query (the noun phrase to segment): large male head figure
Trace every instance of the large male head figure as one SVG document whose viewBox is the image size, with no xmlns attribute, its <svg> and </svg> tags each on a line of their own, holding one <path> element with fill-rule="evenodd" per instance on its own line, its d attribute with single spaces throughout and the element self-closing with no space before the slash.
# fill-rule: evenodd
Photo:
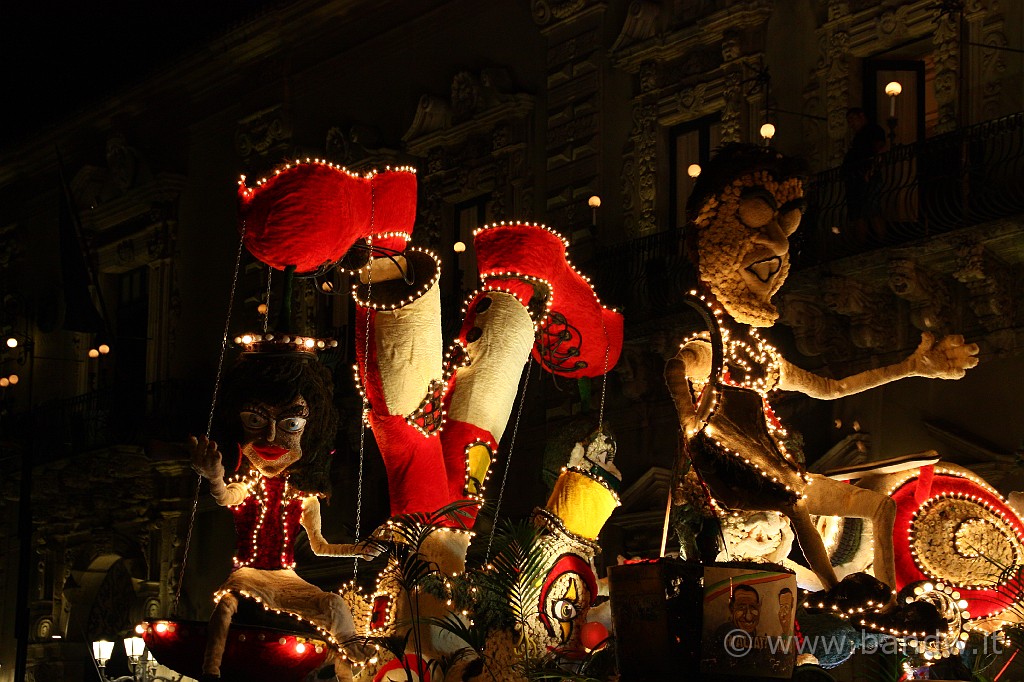
<svg viewBox="0 0 1024 682">
<path fill-rule="evenodd" d="M 803 165 L 767 147 L 744 144 L 730 144 L 722 147 L 715 156 L 701 171 L 687 205 L 689 221 L 688 248 L 698 267 L 698 275 L 703 288 L 712 294 L 732 318 L 741 323 L 762 327 L 772 326 L 779 314 L 770 300 L 784 282 L 789 270 L 789 238 L 799 225 L 804 205 L 802 183 Z"/>
<path fill-rule="evenodd" d="M 730 619 L 734 628 L 741 630 L 753 636 L 759 623 L 760 613 L 760 596 L 756 589 L 748 585 L 739 585 L 734 588 L 729 600 Z"/>
<path fill-rule="evenodd" d="M 788 587 L 782 589 L 778 595 L 778 617 L 783 633 L 788 632 L 791 627 L 794 601 L 794 595 L 792 590 Z"/>
</svg>

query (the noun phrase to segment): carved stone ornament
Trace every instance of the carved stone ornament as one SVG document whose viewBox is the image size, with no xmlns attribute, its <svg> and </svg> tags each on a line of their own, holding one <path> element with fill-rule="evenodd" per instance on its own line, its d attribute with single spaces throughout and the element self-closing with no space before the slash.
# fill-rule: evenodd
<svg viewBox="0 0 1024 682">
<path fill-rule="evenodd" d="M 740 37 L 737 33 L 728 30 L 723 36 L 721 47 L 721 54 L 724 62 L 729 62 L 738 59 L 742 54 L 742 47 Z"/>
<path fill-rule="evenodd" d="M 946 286 L 910 258 L 894 258 L 889 261 L 888 276 L 888 284 L 893 293 L 911 303 L 910 322 L 919 330 L 933 332 L 944 329 L 949 325 L 947 313 L 950 303 L 950 295 Z"/>
<path fill-rule="evenodd" d="M 936 133 L 950 132 L 956 128 L 957 120 L 957 102 L 960 65 L 959 44 L 959 29 L 957 20 L 950 15 L 938 13 L 935 18 L 935 31 L 933 35 L 935 70 L 935 97 L 939 113 Z"/>
<path fill-rule="evenodd" d="M 278 105 L 258 112 L 239 121 L 235 136 L 236 151 L 243 160 L 254 154 L 265 155 L 276 146 L 289 142 L 292 135 L 292 126 L 290 118 L 282 105 Z"/>
<path fill-rule="evenodd" d="M 625 229 L 628 236 L 634 238 L 653 233 L 657 231 L 655 215 L 656 181 L 656 108 L 652 105 L 635 105 L 634 116 L 634 126 L 629 149 L 624 157 L 622 180 L 623 203 L 626 214 Z"/>
<path fill-rule="evenodd" d="M 896 345 L 896 324 L 892 314 L 893 306 L 879 293 L 869 291 L 865 285 L 850 278 L 835 275 L 825 276 L 823 283 L 823 300 L 827 308 L 835 313 L 850 318 L 850 337 L 855 347 L 880 351 L 892 350 Z"/>
<path fill-rule="evenodd" d="M 452 123 L 452 105 L 441 97 L 425 94 L 420 99 L 412 124 L 403 138 L 407 140 L 450 127 Z"/>
<path fill-rule="evenodd" d="M 586 0 L 534 0 L 532 3 L 532 12 L 534 20 L 538 25 L 544 26 L 554 19 L 559 20 L 570 18 L 586 6 Z"/>
<path fill-rule="evenodd" d="M 112 177 L 120 191 L 124 193 L 134 185 L 136 179 L 138 155 L 135 149 L 129 147 L 124 136 L 117 134 L 107 140 L 106 149 L 106 159 Z"/>
<path fill-rule="evenodd" d="M 660 10 L 660 5 L 650 0 L 635 0 L 629 4 L 624 25 L 611 49 L 613 52 L 621 48 L 650 39 L 656 35 Z"/>
<path fill-rule="evenodd" d="M 995 331 L 1012 325 L 1014 316 L 1014 302 L 1008 282 L 1012 281 L 1008 268 L 987 251 L 983 244 L 972 241 L 966 241 L 957 247 L 956 269 L 953 273 L 954 278 L 966 286 L 968 293 L 968 302 L 972 310 L 986 330 Z"/>
<path fill-rule="evenodd" d="M 844 354 L 848 343 L 837 321 L 821 306 L 819 297 L 805 295 L 787 294 L 779 297 L 778 305 L 780 314 L 779 321 L 792 328 L 797 350 L 806 357 L 814 357 L 823 355 L 840 356 Z"/>
<path fill-rule="evenodd" d="M 693 87 L 689 87 L 679 91 L 675 96 L 677 105 L 680 113 L 689 114 L 695 114 L 703 110 L 705 101 L 705 96 L 707 89 L 707 83 L 701 83 Z"/>
</svg>

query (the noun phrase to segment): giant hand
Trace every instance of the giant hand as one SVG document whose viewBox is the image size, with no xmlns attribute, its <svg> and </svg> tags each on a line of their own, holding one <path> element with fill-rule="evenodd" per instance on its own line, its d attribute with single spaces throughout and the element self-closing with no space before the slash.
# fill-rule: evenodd
<svg viewBox="0 0 1024 682">
<path fill-rule="evenodd" d="M 975 343 L 966 344 L 962 335 L 949 335 L 936 342 L 933 334 L 924 332 L 919 346 L 909 359 L 914 376 L 948 379 L 959 379 L 965 376 L 966 370 L 975 367 L 979 361 L 977 355 L 979 348 Z"/>
<path fill-rule="evenodd" d="M 189 447 L 191 455 L 191 463 L 193 470 L 204 478 L 213 481 L 223 479 L 225 471 L 222 462 L 222 456 L 215 441 L 210 440 L 207 436 L 195 437 L 189 436 Z"/>
</svg>

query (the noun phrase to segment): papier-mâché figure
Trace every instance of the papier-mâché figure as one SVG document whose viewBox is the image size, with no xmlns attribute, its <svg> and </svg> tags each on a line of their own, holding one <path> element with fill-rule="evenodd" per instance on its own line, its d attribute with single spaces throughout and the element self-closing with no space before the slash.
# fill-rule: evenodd
<svg viewBox="0 0 1024 682">
<path fill-rule="evenodd" d="M 719 506 L 728 511 L 779 511 L 790 518 L 806 559 L 827 590 L 838 583 L 821 538 L 810 518 L 812 514 L 871 519 L 873 526 L 875 576 L 892 589 L 895 585 L 892 533 L 896 505 L 882 494 L 809 473 L 784 447 L 785 428 L 774 415 L 769 400 L 774 391 L 799 391 L 811 397 L 830 400 L 858 393 L 902 378 L 914 376 L 957 379 L 977 363 L 978 347 L 952 335 L 937 341 L 927 333 L 914 353 L 901 362 L 840 379 L 822 377 L 792 365 L 758 331 L 773 325 L 779 314 L 771 301 L 789 272 L 789 238 L 800 224 L 804 204 L 800 165 L 769 148 L 735 144 L 726 146 L 703 168 L 688 202 L 687 244 L 698 273 L 699 287 L 692 293 L 706 310 L 712 329 L 683 342 L 677 355 L 666 364 L 666 379 L 677 409 L 689 458 Z"/>
</svg>

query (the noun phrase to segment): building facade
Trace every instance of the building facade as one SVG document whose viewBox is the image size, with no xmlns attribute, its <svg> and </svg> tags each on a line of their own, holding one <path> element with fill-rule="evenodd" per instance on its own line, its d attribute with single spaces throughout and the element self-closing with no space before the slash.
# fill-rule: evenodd
<svg viewBox="0 0 1024 682">
<path fill-rule="evenodd" d="M 692 165 L 704 163 L 721 142 L 763 142 L 762 123 L 774 124 L 774 146 L 809 160 L 808 211 L 793 245 L 794 270 L 779 296 L 782 318 L 771 339 L 798 365 L 837 377 L 898 360 L 914 350 L 921 332 L 961 333 L 981 346 L 981 364 L 960 382 L 905 381 L 831 404 L 785 395 L 779 408 L 801 433 L 812 470 L 930 449 L 977 471 L 1005 493 L 1022 485 L 1017 462 L 1024 432 L 1015 394 L 1024 359 L 1024 7 L 994 0 L 875 2 L 860 0 L 634 0 L 362 2 L 294 0 L 246 20 L 132 87 L 8 144 L 0 162 L 0 326 L 20 343 L 0 356 L 3 407 L 3 563 L 0 567 L 0 680 L 13 680 L 18 640 L 27 641 L 27 667 L 34 680 L 91 679 L 86 641 L 120 634 L 143 616 L 208 617 L 211 592 L 226 574 L 232 545 L 230 523 L 203 491 L 192 523 L 195 478 L 188 466 L 183 439 L 205 429 L 231 290 L 237 288 L 227 336 L 258 328 L 268 286 L 279 298 L 281 282 L 244 253 L 236 273 L 235 185 L 239 174 L 258 177 L 286 158 L 327 158 L 357 170 L 408 164 L 418 167 L 419 205 L 415 241 L 441 253 L 447 335 L 458 330 L 460 302 L 476 285 L 471 231 L 489 221 L 515 219 L 544 222 L 571 239 L 574 262 L 593 278 L 602 300 L 621 307 L 627 323 L 624 355 L 607 379 L 581 385 L 534 372 L 514 432 L 503 515 L 522 516 L 545 499 L 545 471 L 558 471 L 570 435 L 594 421 L 601 401 L 617 440 L 626 502 L 605 528 L 605 557 L 656 553 L 677 447 L 676 417 L 662 378 L 662 365 L 697 321 L 685 312 L 681 240 Z M 295 287 L 295 317 L 310 332 L 347 341 L 325 359 L 336 367 L 337 399 L 343 415 L 327 535 L 351 535 L 356 513 L 360 404 L 349 378 L 352 310 L 347 297 L 324 294 L 348 288 L 340 278 Z M 853 218 L 843 160 L 852 140 L 846 111 L 857 106 L 886 133 L 885 148 L 872 163 L 872 204 L 866 220 Z M 364 454 L 362 532 L 387 516 L 386 485 L 372 445 Z M 346 581 L 351 564 L 313 559 L 299 550 L 300 570 L 324 585 Z M 82 290 L 102 321 L 82 320 Z M 27 498 L 20 483 L 26 464 L 32 472 Z M 903 86 L 895 99 L 884 94 L 891 80 Z"/>
</svg>

